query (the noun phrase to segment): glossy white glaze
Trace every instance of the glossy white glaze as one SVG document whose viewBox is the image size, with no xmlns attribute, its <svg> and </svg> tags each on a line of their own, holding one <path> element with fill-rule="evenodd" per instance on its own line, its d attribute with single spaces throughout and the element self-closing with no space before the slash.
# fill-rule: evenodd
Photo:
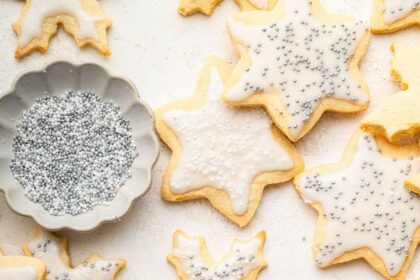
<svg viewBox="0 0 420 280">
<path fill-rule="evenodd" d="M 225 190 L 230 196 L 233 209 L 236 214 L 244 214 L 248 208 L 249 192 L 250 186 L 257 175 L 265 171 L 282 170 L 287 170 L 293 167 L 292 160 L 286 151 L 275 139 L 271 130 L 272 121 L 262 109 L 238 109 L 227 105 L 220 99 L 224 85 L 214 67 L 211 73 L 211 81 L 207 94 L 207 100 L 204 106 L 196 110 L 190 111 L 170 111 L 164 115 L 164 120 L 176 134 L 182 146 L 182 156 L 170 179 L 171 191 L 175 193 L 181 193 L 206 186 L 212 186 Z"/>
<path fill-rule="evenodd" d="M 318 264 L 327 264 L 346 252 L 365 247 L 371 248 L 385 263 L 390 275 L 396 275 L 400 270 L 407 256 L 415 231 L 420 225 L 420 197 L 404 188 L 404 180 L 408 175 L 419 173 L 420 167 L 419 158 L 396 159 L 383 154 L 377 147 L 375 138 L 368 134 L 362 134 L 359 139 L 356 153 L 353 158 L 350 166 L 340 171 L 324 175 L 319 174 L 303 176 L 300 181 L 301 190 L 308 203 L 318 202 L 322 204 L 324 216 L 327 220 L 325 231 L 325 240 L 321 245 L 316 257 Z"/>
<path fill-rule="evenodd" d="M 311 11 L 310 1 L 306 0 L 286 1 L 286 17 L 266 24 L 249 24 L 230 18 L 228 22 L 228 28 L 234 40 L 247 48 L 251 65 L 242 75 L 239 81 L 227 93 L 228 100 L 241 101 L 251 96 L 269 90 L 275 90 L 280 96 L 280 104 L 274 104 L 285 121 L 285 127 L 292 135 L 297 136 L 324 98 L 329 97 L 346 100 L 358 104 L 365 104 L 369 103 L 369 97 L 348 71 L 348 66 L 354 51 L 368 30 L 365 22 L 358 21 L 354 23 L 331 25 L 325 25 L 312 16 Z"/>
<path fill-rule="evenodd" d="M 31 0 L 30 4 L 22 23 L 21 32 L 20 45 L 24 46 L 30 42 L 34 38 L 39 36 L 42 31 L 42 26 L 46 18 L 62 14 L 66 14 L 74 17 L 77 19 L 79 26 L 78 36 L 83 39 L 86 38 L 91 38 L 95 39 L 97 35 L 95 24 L 95 17 L 89 14 L 83 7 L 82 0 L 56 0 L 52 1 L 48 0 Z"/>
</svg>

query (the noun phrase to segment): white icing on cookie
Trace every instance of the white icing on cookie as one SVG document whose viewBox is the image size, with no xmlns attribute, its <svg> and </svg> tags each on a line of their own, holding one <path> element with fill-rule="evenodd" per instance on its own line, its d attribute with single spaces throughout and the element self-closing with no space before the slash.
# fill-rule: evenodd
<svg viewBox="0 0 420 280">
<path fill-rule="evenodd" d="M 384 19 L 386 23 L 391 23 L 395 21 L 404 17 L 413 11 L 419 9 L 420 7 L 420 1 L 418 0 L 384 0 Z"/>
<path fill-rule="evenodd" d="M 49 17 L 52 17 L 61 14 L 67 14 L 76 18 L 79 24 L 79 37 L 82 39 L 87 38 L 91 38 L 95 39 L 98 35 L 96 31 L 95 24 L 96 18 L 83 9 L 82 0 L 31 0 L 30 4 L 22 23 L 21 32 L 20 46 L 24 46 L 29 43 L 32 39 L 41 35 L 43 22 Z"/>
<path fill-rule="evenodd" d="M 21 266 L 19 267 L 0 267 L 0 279 L 3 280 L 36 280 L 37 278 L 37 270 L 35 267 L 29 266 Z"/>
<path fill-rule="evenodd" d="M 235 242 L 232 249 L 232 255 L 226 260 L 214 266 L 209 266 L 202 257 L 200 253 L 200 240 L 187 238 L 182 235 L 177 235 L 177 241 L 179 246 L 173 250 L 173 255 L 179 259 L 189 280 L 235 280 L 242 279 L 248 275 L 253 270 L 260 266 L 265 261 L 258 254 L 262 244 L 261 240 L 256 237 L 249 241 L 243 243 Z"/>
<path fill-rule="evenodd" d="M 248 204 L 250 186 L 256 175 L 265 171 L 286 170 L 293 168 L 293 162 L 288 154 L 275 139 L 271 131 L 272 122 L 262 109 L 243 109 L 233 108 L 225 104 L 221 99 L 224 85 L 214 67 L 211 73 L 211 83 L 208 89 L 206 105 L 194 111 L 172 111 L 164 114 L 164 120 L 176 134 L 183 148 L 180 160 L 171 177 L 170 184 L 172 193 L 181 193 L 206 186 L 212 186 L 225 190 L 230 196 L 234 212 L 239 215 L 246 212 Z"/>
<path fill-rule="evenodd" d="M 269 0 L 250 0 L 251 3 L 257 7 L 261 9 L 266 9 L 268 8 Z"/>
<path fill-rule="evenodd" d="M 327 97 L 347 100 L 359 104 L 367 104 L 369 99 L 355 79 L 348 73 L 348 66 L 354 51 L 368 30 L 366 23 L 360 22 L 332 25 L 325 25 L 311 16 L 309 0 L 299 0 L 286 2 L 286 17 L 280 20 L 258 25 L 235 21 L 232 17 L 228 22 L 228 27 L 234 39 L 248 48 L 248 53 L 251 64 L 241 78 L 231 89 L 227 94 L 228 99 L 237 101 L 244 100 L 254 94 L 259 94 L 268 89 L 273 89 L 280 94 L 281 104 L 274 105 L 278 108 L 287 108 L 277 113 L 287 118 L 288 122 L 285 126 L 293 136 L 298 136 L 304 125 L 310 118 L 322 100 Z"/>
<path fill-rule="evenodd" d="M 52 234 L 43 231 L 38 238 L 30 242 L 28 246 L 34 257 L 39 259 L 45 262 L 48 270 L 47 280 L 110 280 L 114 279 L 114 275 L 118 269 L 119 263 L 117 260 L 109 260 L 101 259 L 93 263 L 85 262 L 82 266 L 74 268 L 69 268 L 62 258 L 63 250 L 60 246 L 60 240 Z"/>
<path fill-rule="evenodd" d="M 365 247 L 371 248 L 384 262 L 390 274 L 394 276 L 400 271 L 408 253 L 414 233 L 420 225 L 420 197 L 404 189 L 404 179 L 411 174 L 418 174 L 420 170 L 420 164 L 418 158 L 396 159 L 385 155 L 377 148 L 375 139 L 369 134 L 364 133 L 360 136 L 356 153 L 350 166 L 341 171 L 325 175 L 303 176 L 299 183 L 304 197 L 310 202 L 321 202 L 327 223 L 324 242 L 320 247 L 317 257 L 318 264 L 329 263 L 342 254 L 349 251 Z"/>
</svg>

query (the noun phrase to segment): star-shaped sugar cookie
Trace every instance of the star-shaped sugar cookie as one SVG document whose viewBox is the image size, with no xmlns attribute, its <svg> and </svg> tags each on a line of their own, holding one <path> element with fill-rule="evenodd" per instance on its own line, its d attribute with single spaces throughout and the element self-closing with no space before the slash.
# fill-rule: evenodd
<svg viewBox="0 0 420 280">
<path fill-rule="evenodd" d="M 179 0 L 178 11 L 181 15 L 185 16 L 189 16 L 197 13 L 201 13 L 210 16 L 214 10 L 223 0 Z M 258 10 L 256 9 L 265 10 L 269 10 L 273 8 L 277 0 L 235 0 L 235 3 L 239 6 L 241 10 Z"/>
<path fill-rule="evenodd" d="M 58 237 L 51 233 L 43 231 L 39 228 L 35 230 L 34 239 L 23 246 L 23 249 L 26 256 L 30 256 L 38 259 L 44 262 L 47 266 L 48 272 L 46 280 L 65 280 L 69 279 L 74 280 L 114 280 L 119 272 L 125 265 L 125 260 L 121 259 L 105 259 L 96 254 L 92 254 L 82 265 L 75 267 L 72 266 L 70 260 L 67 250 L 68 242 L 67 238 L 63 237 Z"/>
<path fill-rule="evenodd" d="M 36 50 L 43 52 L 47 51 L 50 39 L 55 35 L 60 23 L 66 31 L 73 36 L 78 46 L 82 47 L 89 45 L 99 50 L 102 54 L 107 56 L 111 54 L 107 40 L 107 29 L 111 26 L 112 22 L 103 12 L 97 0 L 26 0 L 26 3 L 17 22 L 12 26 L 18 37 L 18 46 L 15 53 L 15 57 L 20 58 Z"/>
<path fill-rule="evenodd" d="M 173 239 L 173 247 L 172 252 L 167 256 L 168 260 L 175 268 L 180 279 L 185 280 L 255 280 L 262 269 L 268 265 L 263 256 L 263 248 L 265 240 L 265 232 L 263 231 L 254 236 L 252 239 L 244 241 L 240 240 L 235 240 L 231 246 L 230 251 L 218 262 L 214 261 L 206 246 L 205 241 L 202 237 L 197 237 L 193 238 L 178 229 L 174 234 Z"/>
<path fill-rule="evenodd" d="M 420 0 L 373 0 L 373 5 L 371 21 L 371 28 L 372 32 L 377 33 L 388 33 L 397 31 L 403 29 L 407 28 L 414 25 L 420 25 Z"/>
<path fill-rule="evenodd" d="M 391 73 L 399 82 L 403 91 L 391 96 L 384 98 L 380 103 L 377 109 L 370 114 L 362 121 L 361 128 L 368 132 L 385 136 L 390 141 L 398 144 L 417 143 L 420 141 L 420 116 L 419 112 L 420 106 L 420 64 L 417 62 L 420 61 L 420 46 L 401 43 L 394 43 L 391 48 L 394 54 Z M 407 178 L 406 184 L 409 189 L 420 194 L 420 173 Z"/>
<path fill-rule="evenodd" d="M 173 152 L 162 182 L 162 195 L 165 200 L 176 202 L 202 198 L 206 198 L 219 211 L 232 221 L 240 226 L 246 226 L 252 218 L 260 202 L 264 188 L 268 185 L 279 183 L 290 180 L 303 169 L 303 162 L 294 146 L 283 136 L 263 110 L 259 109 L 239 108 L 234 108 L 224 103 L 221 98 L 225 83 L 231 72 L 230 67 L 222 60 L 215 57 L 210 57 L 200 75 L 195 94 L 191 97 L 173 102 L 156 110 L 156 127 L 161 138 Z"/>
<path fill-rule="evenodd" d="M 275 123 L 291 141 L 296 141 L 303 137 L 315 124 L 325 111 L 348 112 L 356 112 L 366 109 L 369 103 L 369 91 L 359 72 L 358 66 L 367 48 L 369 40 L 369 33 L 366 23 L 360 21 L 356 22 L 346 16 L 328 14 L 318 0 L 298 0 L 294 1 L 279 1 L 272 11 L 249 11 L 236 14 L 228 20 L 228 29 L 235 47 L 241 58 L 229 80 L 223 99 L 232 105 L 256 107 L 260 106 L 265 108 Z"/>
<path fill-rule="evenodd" d="M 20 256 L 3 256 L 2 252 L 0 247 L 0 279 L 5 280 L 44 280 L 46 275 L 46 267 L 44 263 L 36 258 Z"/>
<path fill-rule="evenodd" d="M 418 142 L 420 139 L 420 116 L 419 112 L 420 106 L 420 63 L 420 46 L 401 43 L 394 43 L 391 48 L 394 54 L 394 58 L 392 64 L 392 74 L 399 82 L 403 91 L 391 96 L 384 98 L 379 104 L 378 108 L 376 109 L 363 120 L 361 125 L 362 129 L 371 133 L 384 135 L 392 142 L 402 144 L 409 142 Z"/>
<path fill-rule="evenodd" d="M 404 178 L 420 171 L 420 147 L 416 145 L 401 146 L 388 142 L 383 136 L 377 136 L 358 130 L 350 142 L 340 163 L 318 167 L 304 172 L 295 179 L 295 186 L 305 201 L 317 210 L 319 214 L 317 230 L 315 235 L 314 256 L 319 266 L 324 267 L 357 259 L 364 258 L 370 265 L 387 279 L 398 280 L 404 279 L 420 240 L 420 196 L 404 188 Z"/>
</svg>

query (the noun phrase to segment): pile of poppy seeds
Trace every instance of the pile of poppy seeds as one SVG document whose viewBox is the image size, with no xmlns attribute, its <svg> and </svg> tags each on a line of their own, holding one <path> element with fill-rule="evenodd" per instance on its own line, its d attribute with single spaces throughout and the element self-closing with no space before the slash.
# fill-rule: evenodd
<svg viewBox="0 0 420 280">
<path fill-rule="evenodd" d="M 107 204 L 114 199 L 119 189 L 131 175 L 130 168 L 134 160 L 138 155 L 132 136 L 132 132 L 129 122 L 121 115 L 120 108 L 114 103 L 102 100 L 94 92 L 77 92 L 69 91 L 61 96 L 47 96 L 38 98 L 30 108 L 22 114 L 17 125 L 17 132 L 13 140 L 13 156 L 10 167 L 13 174 L 23 187 L 25 195 L 33 202 L 41 204 L 48 213 L 56 216 L 68 214 L 77 215 L 88 212 L 95 206 L 101 204 Z"/>
</svg>

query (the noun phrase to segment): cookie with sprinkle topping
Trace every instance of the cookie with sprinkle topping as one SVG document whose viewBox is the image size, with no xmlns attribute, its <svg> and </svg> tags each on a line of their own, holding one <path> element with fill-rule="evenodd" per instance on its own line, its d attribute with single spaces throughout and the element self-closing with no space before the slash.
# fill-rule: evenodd
<svg viewBox="0 0 420 280">
<path fill-rule="evenodd" d="M 366 131 L 371 133 L 385 136 L 390 141 L 397 144 L 401 144 L 420 143 L 420 116 L 418 112 L 420 105 L 420 82 L 419 78 L 420 66 L 418 62 L 420 59 L 420 46 L 403 43 L 395 43 L 390 47 L 394 54 L 394 58 L 392 62 L 392 74 L 399 83 L 403 91 L 391 96 L 384 98 L 379 104 L 378 108 L 370 114 L 362 121 L 361 128 Z M 420 194 L 420 175 L 413 175 L 406 179 L 406 186 L 411 190 Z"/>
<path fill-rule="evenodd" d="M 371 28 L 372 32 L 377 33 L 389 33 L 404 29 L 414 25 L 420 25 L 420 0 L 373 0 L 373 6 L 371 20 Z"/>
<path fill-rule="evenodd" d="M 12 26 L 18 37 L 18 46 L 15 53 L 15 58 L 20 58 L 31 53 L 35 50 L 42 52 L 46 52 L 51 39 L 57 32 L 58 27 L 62 25 L 65 31 L 72 35 L 80 48 L 89 45 L 95 48 L 103 54 L 107 56 L 111 54 L 107 40 L 107 29 L 111 26 L 112 22 L 104 13 L 101 9 L 100 4 L 95 0 L 26 0 L 26 3 L 22 11 L 18 20 Z"/>
<path fill-rule="evenodd" d="M 30 256 L 38 259 L 46 263 L 48 271 L 48 274 L 46 280 L 88 280 L 92 279 L 99 280 L 114 280 L 119 272 L 125 265 L 125 260 L 121 259 L 104 259 L 97 254 L 93 254 L 82 264 L 76 267 L 72 267 L 68 251 L 68 239 L 65 237 L 58 237 L 53 234 L 37 228 L 34 235 L 34 239 L 24 245 L 23 249 L 26 256 Z"/>
<path fill-rule="evenodd" d="M 197 13 L 201 13 L 210 16 L 214 10 L 223 0 L 179 0 L 178 11 L 181 15 L 185 16 L 189 16 Z M 255 10 L 259 9 L 264 10 L 269 10 L 273 8 L 277 0 L 235 0 L 235 3 L 239 6 L 241 10 Z"/>
<path fill-rule="evenodd" d="M 331 111 L 347 113 L 360 111 L 368 108 L 370 96 L 367 85 L 363 82 L 358 67 L 368 45 L 370 35 L 366 22 L 356 21 L 344 15 L 328 14 L 318 0 L 300 0 L 296 1 L 279 1 L 272 11 L 254 11 L 242 12 L 232 16 L 228 21 L 228 30 L 234 45 L 241 58 L 229 80 L 226 90 L 223 96 L 225 101 L 236 106 L 264 107 L 275 123 L 291 141 L 297 141 L 310 131 L 325 111 Z"/>
<path fill-rule="evenodd" d="M 35 258 L 22 256 L 4 256 L 0 248 L 0 279 L 15 280 L 44 280 L 46 275 L 46 268 L 45 264 L 41 261 Z"/>
<path fill-rule="evenodd" d="M 175 101 L 156 110 L 156 128 L 161 138 L 172 151 L 172 155 L 164 175 L 162 185 L 162 196 L 165 200 L 176 202 L 205 198 L 220 212 L 233 222 L 241 226 L 247 225 L 255 214 L 266 186 L 283 182 L 290 180 L 303 169 L 303 162 L 294 146 L 275 126 L 264 110 L 257 108 L 235 108 L 224 103 L 221 98 L 226 82 L 231 73 L 231 68 L 222 60 L 212 56 L 208 60 L 199 77 L 195 95 L 188 98 Z"/>
<path fill-rule="evenodd" d="M 167 259 L 173 265 L 176 270 L 178 275 L 181 280 L 200 280 L 205 279 L 222 280 L 255 280 L 262 269 L 266 267 L 267 263 L 263 255 L 263 248 L 265 240 L 265 232 L 262 231 L 249 240 L 235 240 L 231 246 L 230 250 L 220 261 L 216 262 L 213 259 L 207 248 L 204 238 L 200 237 L 191 237 L 182 231 L 178 229 L 173 236 L 173 248 Z"/>
<path fill-rule="evenodd" d="M 420 240 L 420 196 L 404 187 L 404 181 L 406 177 L 420 172 L 420 146 L 414 145 L 399 146 L 391 143 L 382 136 L 377 136 L 358 130 L 353 136 L 340 163 L 316 167 L 306 171 L 295 178 L 295 186 L 305 201 L 318 211 L 319 215 L 314 241 L 314 254 L 317 264 L 322 268 L 363 258 L 377 271 L 388 279 L 397 280 L 404 279 Z"/>
</svg>

